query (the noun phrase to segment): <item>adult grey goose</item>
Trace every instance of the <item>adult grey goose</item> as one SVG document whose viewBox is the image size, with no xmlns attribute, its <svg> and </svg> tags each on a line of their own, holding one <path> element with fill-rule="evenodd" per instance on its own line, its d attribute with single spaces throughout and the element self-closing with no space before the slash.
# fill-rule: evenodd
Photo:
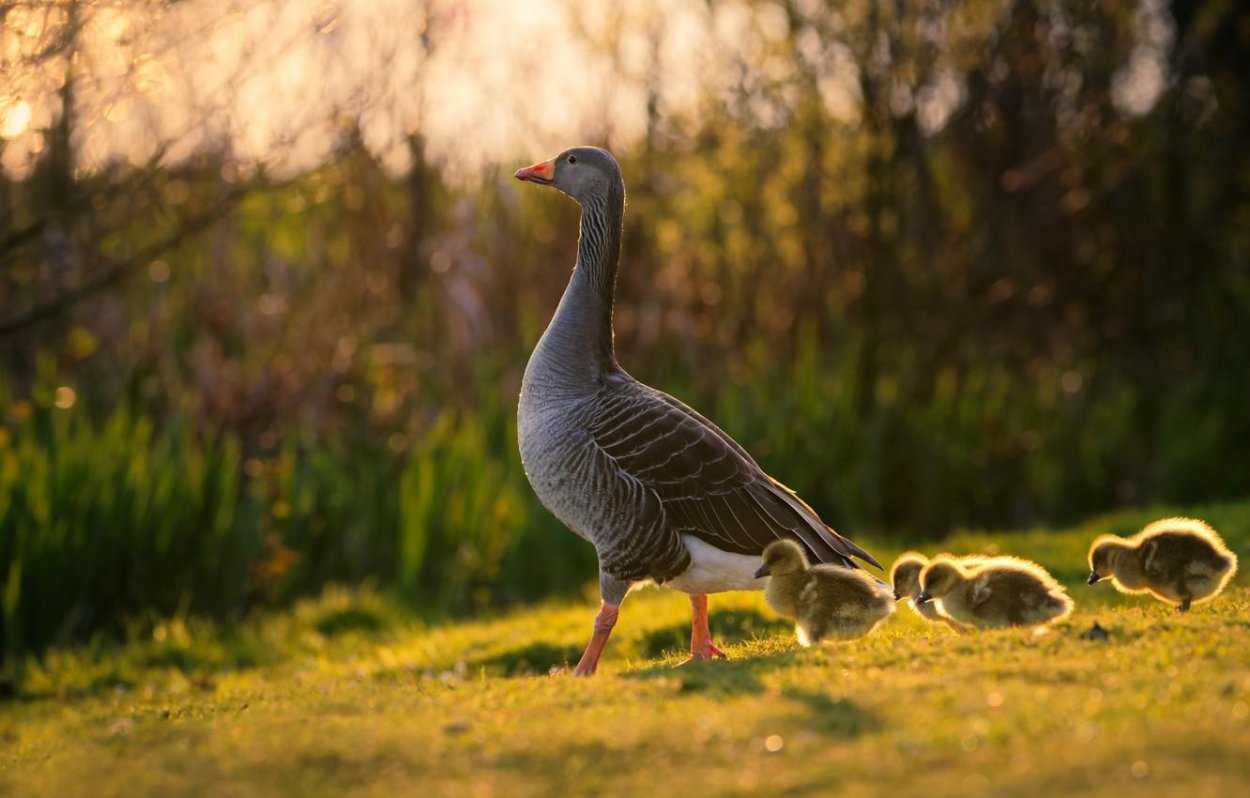
<svg viewBox="0 0 1250 798">
<path fill-rule="evenodd" d="M 619 165 L 607 151 L 593 147 L 575 147 L 550 160 L 516 171 L 516 179 L 557 187 L 582 207 L 576 265 L 553 318 L 535 348 L 524 373 L 518 411 L 518 439 L 524 470 L 540 501 L 571 530 L 594 545 L 598 556 L 601 598 L 590 641 L 574 674 L 593 675 L 626 594 L 635 586 L 651 581 L 689 594 L 692 606 L 691 658 L 725 656 L 711 641 L 707 623 L 707 593 L 763 587 L 753 576 L 763 549 L 775 539 L 797 540 L 811 560 L 856 569 L 855 557 L 881 568 L 871 555 L 824 524 L 815 512 L 793 492 L 763 472 L 749 454 L 726 433 L 685 404 L 630 377 L 614 356 L 612 316 L 622 233 L 625 192 Z"/>
</svg>

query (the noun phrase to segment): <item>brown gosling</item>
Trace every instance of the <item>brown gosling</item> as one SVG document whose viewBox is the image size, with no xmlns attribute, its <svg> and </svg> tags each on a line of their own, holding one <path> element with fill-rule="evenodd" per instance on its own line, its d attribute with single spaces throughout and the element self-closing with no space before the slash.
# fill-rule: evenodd
<svg viewBox="0 0 1250 798">
<path fill-rule="evenodd" d="M 1038 564 L 1012 557 L 977 558 L 966 562 L 947 555 L 938 555 L 921 573 L 921 592 L 916 598 L 917 603 L 922 605 L 936 599 L 941 599 L 943 612 L 959 623 L 980 628 L 1024 627 L 1045 624 L 1064 618 L 1072 612 L 1073 604 L 1061 585 Z"/>
<path fill-rule="evenodd" d="M 908 551 L 898 557 L 891 568 L 889 579 L 894 590 L 896 600 L 908 599 L 908 604 L 915 613 L 925 620 L 944 623 L 956 631 L 963 632 L 967 630 L 966 626 L 956 621 L 943 613 L 940 600 L 933 600 L 919 605 L 915 597 L 921 593 L 920 575 L 925 566 L 929 565 L 929 559 L 919 552 Z"/>
<path fill-rule="evenodd" d="M 796 621 L 796 635 L 800 644 L 806 647 L 828 638 L 851 639 L 868 634 L 894 610 L 894 599 L 890 588 L 863 571 L 825 564 L 811 566 L 802 548 L 792 540 L 778 540 L 768 545 L 762 555 L 762 564 L 755 574 L 756 578 L 770 577 L 765 592 L 767 602 L 777 613 Z"/>
<path fill-rule="evenodd" d="M 1103 534 L 1092 543 L 1088 556 L 1091 573 L 1087 581 L 1090 585 L 1109 577 L 1117 590 L 1126 593 L 1148 593 L 1163 601 L 1176 603 L 1179 611 L 1186 612 L 1194 604 L 1209 600 L 1221 591 L 1236 572 L 1237 558 L 1214 529 L 1201 520 L 1178 517 L 1156 520 L 1128 539 Z"/>
</svg>

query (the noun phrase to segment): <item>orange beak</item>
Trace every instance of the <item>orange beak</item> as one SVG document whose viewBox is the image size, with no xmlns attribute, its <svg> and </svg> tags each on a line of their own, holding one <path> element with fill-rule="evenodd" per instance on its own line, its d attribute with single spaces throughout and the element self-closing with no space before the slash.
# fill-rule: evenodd
<svg viewBox="0 0 1250 798">
<path fill-rule="evenodd" d="M 548 160 L 529 167 L 523 168 L 516 171 L 515 176 L 518 180 L 533 182 L 541 184 L 551 184 L 554 178 L 554 160 Z"/>
</svg>

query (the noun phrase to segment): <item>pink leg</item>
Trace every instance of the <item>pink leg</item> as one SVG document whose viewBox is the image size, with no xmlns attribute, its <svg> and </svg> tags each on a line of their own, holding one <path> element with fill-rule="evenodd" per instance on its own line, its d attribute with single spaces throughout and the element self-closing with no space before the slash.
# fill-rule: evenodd
<svg viewBox="0 0 1250 798">
<path fill-rule="evenodd" d="M 592 637 L 574 671 L 575 676 L 590 676 L 594 674 L 600 657 L 618 617 L 619 607 L 602 601 L 600 609 L 595 618 Z"/>
<path fill-rule="evenodd" d="M 692 629 L 690 650 L 691 654 L 691 660 L 709 660 L 715 658 L 726 658 L 725 654 L 712 643 L 708 623 L 707 594 L 691 594 L 690 598 L 692 609 Z"/>
</svg>

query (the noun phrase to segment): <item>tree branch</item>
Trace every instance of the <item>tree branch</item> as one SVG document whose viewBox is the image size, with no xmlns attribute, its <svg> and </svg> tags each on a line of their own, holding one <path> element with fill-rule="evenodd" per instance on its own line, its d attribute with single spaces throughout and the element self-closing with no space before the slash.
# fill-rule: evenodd
<svg viewBox="0 0 1250 798">
<path fill-rule="evenodd" d="M 94 276 L 48 300 L 37 302 L 23 312 L 11 318 L 0 320 L 0 337 L 11 335 L 64 312 L 71 306 L 120 282 L 133 270 L 172 249 L 218 221 L 248 193 L 248 189 L 237 189 L 213 205 L 208 211 L 185 218 L 177 229 L 162 239 L 140 249 L 128 258 L 106 264 Z"/>
</svg>

